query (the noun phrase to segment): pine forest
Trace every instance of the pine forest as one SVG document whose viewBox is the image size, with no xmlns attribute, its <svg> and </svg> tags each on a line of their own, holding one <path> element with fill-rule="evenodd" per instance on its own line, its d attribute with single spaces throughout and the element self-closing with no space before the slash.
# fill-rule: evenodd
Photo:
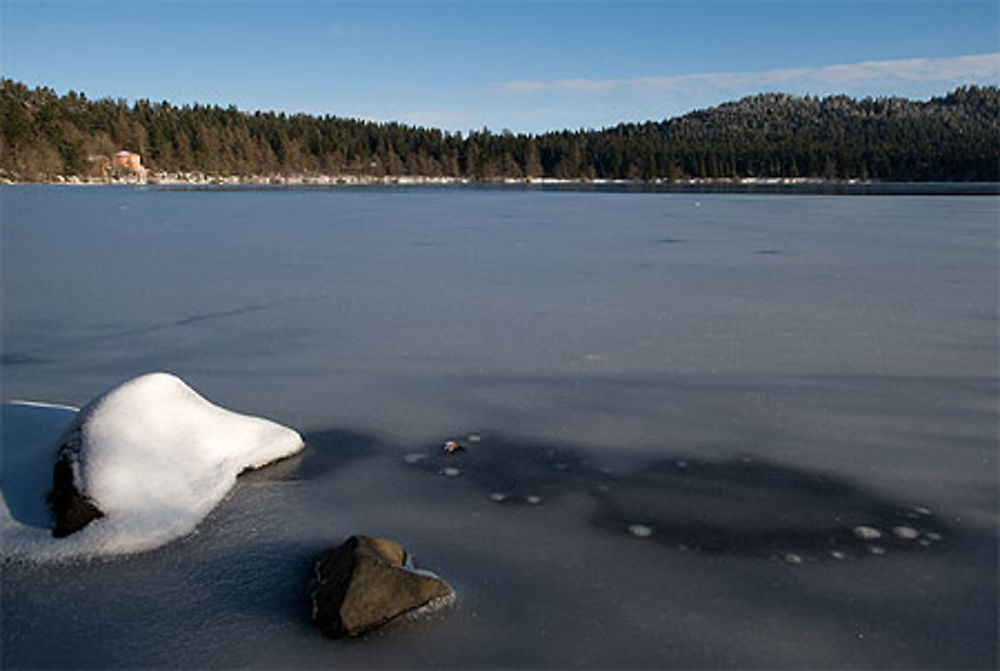
<svg viewBox="0 0 1000 671">
<path fill-rule="evenodd" d="M 925 102 L 896 98 L 803 97 L 775 93 L 761 94 L 665 120 L 622 124 L 602 129 L 523 134 L 485 129 L 463 133 L 329 116 L 242 111 L 234 107 L 199 105 L 175 106 L 166 101 L 97 99 L 73 91 L 61 96 L 51 89 L 3 79 L 0 91 L 0 177 L 12 181 L 45 181 L 68 176 L 93 177 L 102 160 L 122 150 L 140 154 L 145 168 L 152 173 L 199 173 L 206 176 L 295 175 L 414 176 L 470 179 L 663 180 L 747 178 L 801 178 L 900 181 L 1000 181 L 1000 88 L 964 87 Z"/>
</svg>

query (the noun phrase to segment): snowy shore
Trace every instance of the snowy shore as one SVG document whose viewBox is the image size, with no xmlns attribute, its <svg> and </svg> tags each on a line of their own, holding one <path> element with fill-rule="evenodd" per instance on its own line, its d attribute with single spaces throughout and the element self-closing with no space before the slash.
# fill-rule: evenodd
<svg viewBox="0 0 1000 671">
<path fill-rule="evenodd" d="M 195 171 L 173 173 L 155 172 L 127 177 L 107 178 L 101 177 L 57 176 L 52 179 L 36 181 L 20 181 L 0 177 L 0 185 L 31 183 L 75 185 L 96 185 L 125 184 L 177 186 L 190 185 L 214 185 L 227 186 L 250 185 L 312 185 L 323 186 L 346 185 L 449 185 L 472 184 L 552 185 L 593 184 L 630 185 L 792 185 L 853 184 L 868 184 L 873 182 L 862 180 L 830 180 L 822 178 L 752 177 L 728 178 L 707 178 L 636 180 L 610 179 L 567 179 L 548 177 L 501 177 L 486 179 L 446 176 L 400 175 L 388 176 L 346 174 L 244 175 L 213 175 Z"/>
</svg>

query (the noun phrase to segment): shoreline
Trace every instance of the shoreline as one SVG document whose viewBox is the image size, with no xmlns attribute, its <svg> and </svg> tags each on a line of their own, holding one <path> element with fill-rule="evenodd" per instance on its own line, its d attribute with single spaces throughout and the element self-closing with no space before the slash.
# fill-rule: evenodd
<svg viewBox="0 0 1000 671">
<path fill-rule="evenodd" d="M 199 172 L 177 173 L 149 173 L 118 178 L 62 176 L 47 180 L 22 181 L 0 178 L 0 186 L 129 186 L 187 190 L 370 187 L 460 187 L 527 188 L 565 190 L 615 190 L 625 192 L 692 193 L 770 193 L 812 195 L 914 195 L 993 196 L 1000 195 L 1000 182 L 932 182 L 810 178 L 751 177 L 741 178 L 707 178 L 636 180 L 536 178 L 508 178 L 476 179 L 465 177 L 404 175 L 396 176 L 352 175 L 315 175 L 311 174 L 228 176 L 207 175 Z"/>
<path fill-rule="evenodd" d="M 344 174 L 242 175 L 211 175 L 194 171 L 173 173 L 161 172 L 113 178 L 99 177 L 62 176 L 41 180 L 22 180 L 0 177 L 0 185 L 33 184 L 60 185 L 150 185 L 154 186 L 201 185 L 237 186 L 242 185 L 341 185 L 398 184 L 402 185 L 421 184 L 441 185 L 474 184 L 544 185 L 605 184 L 626 186 L 675 184 L 680 185 L 724 184 L 747 185 L 780 185 L 873 184 L 881 182 L 856 179 L 836 180 L 812 177 L 769 177 L 658 179 L 646 180 L 620 179 L 574 179 L 547 177 L 500 177 L 484 179 L 448 176 L 403 175 L 388 176 Z"/>
</svg>

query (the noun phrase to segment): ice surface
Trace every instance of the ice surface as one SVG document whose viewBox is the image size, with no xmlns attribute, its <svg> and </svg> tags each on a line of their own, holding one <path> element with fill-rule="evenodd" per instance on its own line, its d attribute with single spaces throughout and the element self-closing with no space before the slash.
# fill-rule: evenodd
<svg viewBox="0 0 1000 671">
<path fill-rule="evenodd" d="M 58 399 L 81 406 L 108 383 L 147 370 L 170 370 L 220 403 L 300 428 L 309 447 L 298 456 L 243 479 L 188 538 L 122 560 L 52 565 L 12 561 L 1 566 L 0 667 L 19 668 L 994 668 L 997 660 L 997 198 L 584 193 L 469 188 L 217 191 L 3 187 L 3 398 Z M 881 528 L 883 556 L 830 547 L 774 546 L 803 560 L 698 551 L 675 540 L 684 507 L 717 491 L 724 502 L 738 499 L 751 472 L 742 455 L 804 474 L 831 475 L 865 498 L 891 503 L 897 514 L 838 521 Z M 308 581 L 316 558 L 354 532 L 397 538 L 458 590 L 458 602 L 429 621 L 397 623 L 365 640 L 327 641 L 309 619 Z M 817 541 L 818 529 L 783 516 L 858 509 L 833 493 L 828 507 L 802 509 L 802 494 L 783 488 L 784 496 L 711 510 L 734 533 L 745 510 L 776 511 Z M 701 471 L 713 476 L 694 492 L 656 486 L 691 481 Z M 470 445 L 452 461 L 440 448 L 446 438 Z M 922 532 L 916 541 L 899 540 L 890 530 L 901 523 Z M 654 529 L 645 541 L 626 533 L 634 522 Z M 490 450 L 508 435 L 524 450 Z M 461 468 L 460 478 L 438 475 L 443 466 Z M 489 452 L 499 457 L 480 469 L 475 461 Z M 594 517 L 620 502 L 605 524 Z"/>
<path fill-rule="evenodd" d="M 51 539 L 47 526 L 41 523 L 38 509 L 19 518 L 11 509 L 3 510 L 3 553 L 7 556 L 24 556 L 40 559 L 119 554 L 151 549 L 192 531 L 199 521 L 227 495 L 239 473 L 288 456 L 303 448 L 301 436 L 293 430 L 265 419 L 238 414 L 210 403 L 173 374 L 155 373 L 129 380 L 95 399 L 73 417 L 70 409 L 34 406 L 40 412 L 28 413 L 29 405 L 5 407 L 5 474 L 3 483 L 4 499 L 41 501 L 52 482 L 41 477 L 47 466 L 50 479 L 57 447 L 78 431 L 81 445 L 75 471 L 76 487 L 106 514 L 67 539 Z M 24 491 L 25 485 L 7 476 L 7 454 L 17 455 L 15 463 L 30 463 L 34 495 Z M 55 442 L 50 436 L 61 420 L 65 429 Z M 9 498 L 8 488 L 17 489 Z"/>
</svg>

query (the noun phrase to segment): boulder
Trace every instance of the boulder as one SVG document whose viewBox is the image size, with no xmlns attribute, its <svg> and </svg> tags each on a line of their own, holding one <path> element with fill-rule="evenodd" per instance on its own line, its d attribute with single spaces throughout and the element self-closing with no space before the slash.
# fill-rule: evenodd
<svg viewBox="0 0 1000 671">
<path fill-rule="evenodd" d="M 239 414 L 212 404 L 175 376 L 165 373 L 152 373 L 128 380 L 94 399 L 78 412 L 58 440 L 49 502 L 53 518 L 52 534 L 56 537 L 69 536 L 103 516 L 104 535 L 113 535 L 131 545 L 130 539 L 140 539 L 143 547 L 152 547 L 190 532 L 203 516 L 227 495 L 239 474 L 288 457 L 303 449 L 303 440 L 297 432 L 266 419 Z"/>
<path fill-rule="evenodd" d="M 79 530 L 94 520 L 104 516 L 104 512 L 97 507 L 90 498 L 84 495 L 77 489 L 74 474 L 78 467 L 79 449 L 79 430 L 69 434 L 59 447 L 57 460 L 53 468 L 53 487 L 48 497 L 53 519 L 52 536 L 59 538 L 67 536 Z"/>
<path fill-rule="evenodd" d="M 453 597 L 453 592 L 447 584 L 432 573 L 415 569 L 404 549 L 394 540 L 362 536 L 351 536 L 328 556 L 318 561 L 315 567 L 315 577 L 318 584 L 312 593 L 313 619 L 325 634 L 333 638 L 360 634 L 382 625 L 401 614 L 426 606 L 446 602 Z"/>
</svg>

